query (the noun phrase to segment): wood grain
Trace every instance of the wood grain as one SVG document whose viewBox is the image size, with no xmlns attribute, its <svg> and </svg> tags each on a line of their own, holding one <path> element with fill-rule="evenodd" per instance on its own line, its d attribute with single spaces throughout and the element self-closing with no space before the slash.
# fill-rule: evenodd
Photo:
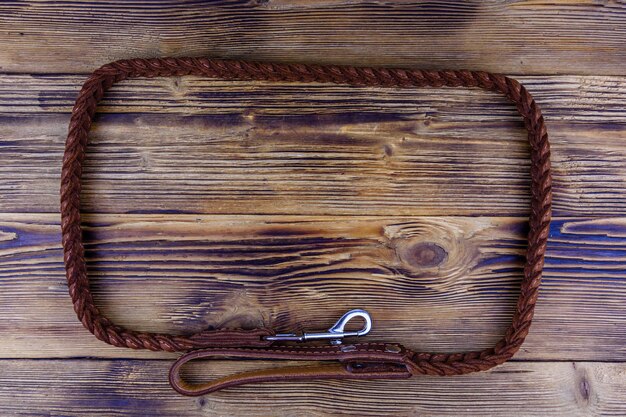
<svg viewBox="0 0 626 417">
<path fill-rule="evenodd" d="M 564 73 L 626 75 L 626 5 L 618 1 L 568 1 L 550 2 L 524 1 L 414 2 L 326 0 L 322 2 L 307 0 L 251 0 L 246 1 L 192 2 L 142 2 L 124 3 L 123 12 L 108 2 L 76 1 L 63 3 L 32 1 L 0 2 L 0 70 L 7 72 L 48 73 L 90 72 L 94 67 L 116 59 L 141 56 L 200 55 L 292 62 L 340 63 L 368 65 L 409 66 L 428 68 L 468 68 L 510 73 L 559 74 Z"/>
<path fill-rule="evenodd" d="M 626 413 L 623 394 L 626 389 L 626 365 L 582 362 L 528 363 L 510 362 L 491 371 L 458 377 L 416 377 L 409 380 L 383 381 L 320 381 L 287 384 L 273 383 L 234 388 L 205 397 L 189 398 L 176 395 L 165 381 L 170 361 L 52 360 L 28 361 L 4 360 L 0 377 L 0 406 L 7 415 L 26 416 L 54 415 L 75 416 L 143 416 L 147 415 L 178 416 L 280 415 L 285 416 L 320 416 L 335 415 L 366 416 L 394 415 L 403 416 L 478 416 L 509 415 L 513 412 L 517 416 L 618 416 Z M 277 364 L 250 362 L 203 362 L 193 367 L 193 376 L 199 379 Z M 524 407 L 517 406 L 522 398 Z"/>
<path fill-rule="evenodd" d="M 282 116 L 282 123 L 296 123 L 299 117 L 318 115 L 321 119 L 340 116 L 347 120 L 367 122 L 397 122 L 421 116 L 432 121 L 461 122 L 519 122 L 520 117 L 513 106 L 501 95 L 479 89 L 447 88 L 386 88 L 352 87 L 320 83 L 284 83 L 217 80 L 192 76 L 149 79 L 143 78 L 126 80 L 116 84 L 107 92 L 98 109 L 99 113 L 167 113 L 190 116 L 199 115 L 246 116 L 250 123 L 257 117 Z M 534 75 L 515 76 L 524 84 L 537 100 L 547 120 L 574 123 L 609 123 L 624 124 L 626 100 L 626 76 Z M 21 116 L 25 114 L 69 113 L 81 87 L 88 77 L 82 74 L 29 74 L 0 74 L 0 113 L 6 116 Z M 380 119 L 367 119 L 367 115 L 377 115 Z"/>
<path fill-rule="evenodd" d="M 202 330 L 211 326 L 256 327 L 266 325 L 283 331 L 327 329 L 348 308 L 368 308 L 376 320 L 370 340 L 398 341 L 416 349 L 454 351 L 491 346 L 502 336 L 510 320 L 516 299 L 525 244 L 523 219 L 495 217 L 357 217 L 146 215 L 97 215 L 85 218 L 87 260 L 97 304 L 116 322 L 143 330 L 176 332 Z M 535 360 L 625 360 L 626 314 L 626 218 L 558 219 L 553 223 L 544 280 L 534 325 L 518 359 Z M 2 357 L 66 357 L 81 356 L 169 358 L 173 355 L 113 348 L 98 341 L 81 326 L 73 312 L 65 283 L 57 215 L 4 214 L 0 223 L 0 301 L 0 331 L 6 335 L 0 341 Z"/>
<path fill-rule="evenodd" d="M 626 302 L 626 4 L 620 1 L 469 1 L 235 0 L 207 2 L 0 1 L 0 375 L 0 416 L 99 415 L 266 415 L 575 416 L 626 415 Z M 536 317 L 528 339 L 514 360 L 489 372 L 454 378 L 416 378 L 408 381 L 324 382 L 248 386 L 196 399 L 181 398 L 168 387 L 165 376 L 174 355 L 114 348 L 98 341 L 80 325 L 72 309 L 64 277 L 58 211 L 60 166 L 71 106 L 88 72 L 115 59 L 167 55 L 377 66 L 478 69 L 515 75 L 535 95 L 545 114 L 552 145 L 555 215 Z M 521 270 L 528 211 L 528 148 L 518 116 L 505 100 L 490 93 L 452 89 L 396 90 L 317 85 L 227 82 L 187 77 L 129 81 L 116 85 L 100 106 L 85 165 L 83 207 L 88 264 L 97 303 L 116 321 L 139 329 L 178 332 L 216 326 L 272 325 L 281 330 L 324 329 L 349 307 L 366 307 L 376 318 L 372 339 L 401 342 L 415 349 L 455 351 L 490 346 L 502 335 L 513 311 Z M 190 371 L 193 380 L 276 364 L 266 362 L 202 363 Z"/>
<path fill-rule="evenodd" d="M 221 82 L 189 77 L 130 81 L 115 87 L 104 103 L 94 129 L 85 169 L 83 206 L 86 211 L 114 213 L 144 211 L 154 212 L 333 215 L 482 215 L 527 216 L 529 177 L 528 147 L 516 111 L 499 96 L 474 90 L 442 89 L 401 90 L 355 89 L 344 87 Z M 553 150 L 555 214 L 562 216 L 601 216 L 626 214 L 626 163 L 624 98 L 626 81 L 623 77 L 528 77 L 524 79 L 545 109 Z M 0 154 L 0 172 L 7 174 L 0 190 L 7 198 L 0 200 L 0 209 L 5 212 L 58 212 L 58 187 L 63 144 L 67 132 L 68 112 L 83 78 L 79 76 L 0 76 L 0 135 L 4 149 Z"/>
</svg>

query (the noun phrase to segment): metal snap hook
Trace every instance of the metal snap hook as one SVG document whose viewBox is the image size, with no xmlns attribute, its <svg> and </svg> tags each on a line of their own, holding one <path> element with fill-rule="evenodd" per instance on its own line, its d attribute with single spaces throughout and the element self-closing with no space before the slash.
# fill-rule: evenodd
<svg viewBox="0 0 626 417">
<path fill-rule="evenodd" d="M 367 311 L 360 309 L 355 309 L 347 312 L 330 328 L 325 332 L 315 332 L 309 333 L 305 332 L 300 335 L 294 333 L 282 334 L 278 334 L 271 336 L 265 336 L 263 340 L 274 341 L 289 341 L 304 342 L 314 340 L 329 340 L 331 344 L 338 345 L 342 343 L 342 339 L 346 337 L 356 337 L 363 336 L 370 332 L 372 328 L 372 320 L 370 315 Z M 359 317 L 365 320 L 364 326 L 361 330 L 355 331 L 345 331 L 345 325 L 355 317 Z"/>
</svg>

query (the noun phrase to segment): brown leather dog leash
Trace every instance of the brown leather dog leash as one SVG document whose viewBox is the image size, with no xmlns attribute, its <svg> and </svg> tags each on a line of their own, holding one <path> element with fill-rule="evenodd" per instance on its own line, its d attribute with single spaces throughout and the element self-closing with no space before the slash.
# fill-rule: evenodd
<svg viewBox="0 0 626 417">
<path fill-rule="evenodd" d="M 99 339 L 115 346 L 160 351 L 189 351 L 176 361 L 170 372 L 170 383 L 175 390 L 184 395 L 200 395 L 228 387 L 257 382 L 314 379 L 362 379 L 407 378 L 413 375 L 457 375 L 489 369 L 510 359 L 520 347 L 529 331 L 540 284 L 551 215 L 551 180 L 549 143 L 546 128 L 539 108 L 532 97 L 518 81 L 502 75 L 470 71 L 431 71 L 425 70 L 265 63 L 199 58 L 163 58 L 122 60 L 105 65 L 94 72 L 84 84 L 73 108 L 65 150 L 61 179 L 62 234 L 67 281 L 76 313 L 82 324 Z M 270 328 L 209 330 L 189 335 L 177 335 L 133 331 L 114 324 L 98 310 L 90 291 L 81 232 L 80 203 L 82 166 L 90 128 L 98 103 L 113 84 L 128 78 L 180 76 L 191 75 L 234 80 L 335 83 L 356 86 L 392 87 L 457 87 L 480 88 L 502 93 L 515 105 L 524 122 L 531 147 L 531 209 L 529 220 L 528 246 L 520 294 L 511 324 L 504 336 L 494 347 L 482 350 L 458 353 L 429 353 L 415 352 L 396 343 L 342 343 L 344 338 L 364 336 L 373 325 L 369 314 L 362 310 L 351 310 L 327 331 L 300 334 L 277 334 Z M 311 366 L 275 368 L 238 374 L 195 385 L 185 382 L 180 375 L 180 368 L 189 361 L 202 358 L 221 359 L 245 358 L 319 361 L 331 363 Z M 345 324 L 356 316 L 365 320 L 364 329 L 357 331 L 345 331 Z M 299 342 L 329 340 L 331 344 L 302 346 Z"/>
</svg>

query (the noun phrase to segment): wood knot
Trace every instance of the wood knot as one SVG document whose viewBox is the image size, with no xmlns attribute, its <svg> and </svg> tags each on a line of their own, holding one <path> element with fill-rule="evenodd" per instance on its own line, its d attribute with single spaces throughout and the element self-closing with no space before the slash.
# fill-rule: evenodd
<svg viewBox="0 0 626 417">
<path fill-rule="evenodd" d="M 404 262 L 414 266 L 429 268 L 439 266 L 447 260 L 448 254 L 442 246 L 432 242 L 418 242 L 404 248 L 404 250 L 400 252 L 400 256 Z"/>
<path fill-rule="evenodd" d="M 390 241 L 390 246 L 393 250 L 392 254 L 394 258 L 391 262 L 395 273 L 411 279 L 416 285 L 420 285 L 430 290 L 451 292 L 467 291 L 467 286 L 462 285 L 480 259 L 480 254 L 476 242 L 476 227 L 481 226 L 464 220 L 458 221 L 448 218 L 422 219 L 418 221 L 386 225 L 383 233 Z"/>
<path fill-rule="evenodd" d="M 170 82 L 170 89 L 173 96 L 179 98 L 183 97 L 187 95 L 188 91 L 186 84 L 184 84 L 182 77 L 178 76 L 176 77 L 172 77 L 171 81 Z"/>
<path fill-rule="evenodd" d="M 582 378 L 579 384 L 579 388 L 581 396 L 584 401 L 588 402 L 590 398 L 590 386 L 588 381 L 586 378 Z"/>
<path fill-rule="evenodd" d="M 578 404 L 584 407 L 590 407 L 594 399 L 592 385 L 589 377 L 588 370 L 584 367 L 581 369 L 576 369 L 576 363 L 573 363 L 573 366 L 576 371 L 577 375 L 575 382 L 577 385 L 575 392 L 576 396 L 576 400 Z"/>
</svg>

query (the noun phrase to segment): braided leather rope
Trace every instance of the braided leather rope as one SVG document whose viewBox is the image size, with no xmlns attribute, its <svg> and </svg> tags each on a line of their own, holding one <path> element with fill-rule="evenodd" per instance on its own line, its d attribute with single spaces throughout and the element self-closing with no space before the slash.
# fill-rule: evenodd
<svg viewBox="0 0 626 417">
<path fill-rule="evenodd" d="M 271 329 L 239 330 L 228 329 L 202 332 L 185 336 L 133 331 L 114 324 L 99 311 L 90 292 L 82 240 L 80 209 L 81 175 L 89 131 L 98 103 L 106 92 L 114 83 L 133 77 L 159 77 L 192 75 L 223 79 L 333 83 L 357 86 L 392 87 L 460 87 L 479 88 L 502 93 L 515 105 L 525 124 L 531 149 L 531 210 L 529 220 L 528 246 L 520 294 L 512 322 L 505 335 L 494 347 L 479 351 L 460 353 L 419 353 L 402 348 L 402 355 L 410 374 L 453 375 L 485 370 L 508 360 L 521 346 L 529 330 L 541 280 L 551 215 L 551 185 L 550 152 L 546 128 L 539 107 L 523 85 L 517 81 L 502 75 L 471 71 L 429 71 L 425 70 L 263 63 L 202 58 L 160 58 L 123 60 L 107 64 L 95 71 L 84 84 L 73 109 L 66 144 L 61 177 L 61 200 L 62 234 L 67 281 L 76 314 L 85 327 L 99 339 L 112 345 L 138 349 L 177 351 L 211 347 L 263 347 L 272 343 L 262 340 L 262 336 L 274 333 Z M 374 343 L 357 344 L 359 352 L 377 350 Z M 290 353 L 302 354 L 313 353 L 316 348 L 291 348 Z M 317 351 L 329 352 L 337 347 L 325 347 Z"/>
</svg>

